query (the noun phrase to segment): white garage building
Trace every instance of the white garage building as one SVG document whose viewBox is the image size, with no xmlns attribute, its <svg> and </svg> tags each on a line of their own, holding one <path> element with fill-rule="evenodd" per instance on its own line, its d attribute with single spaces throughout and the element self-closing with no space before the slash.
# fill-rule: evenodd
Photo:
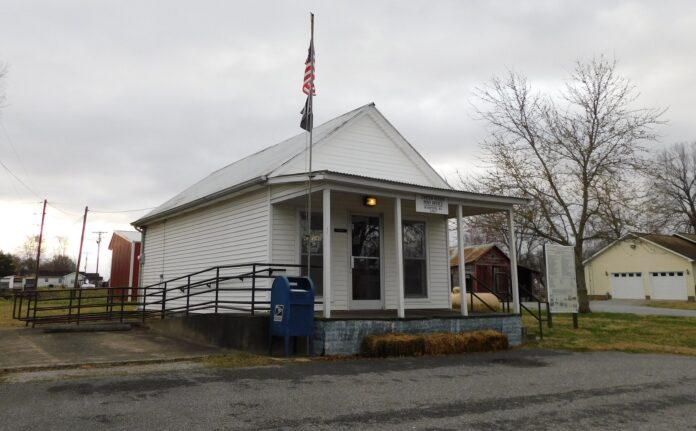
<svg viewBox="0 0 696 431">
<path fill-rule="evenodd" d="M 696 295 L 694 272 L 696 268 L 696 235 L 683 234 L 667 235 L 636 233 L 629 233 L 593 255 L 584 262 L 586 280 L 589 294 L 593 298 L 608 297 L 622 299 L 686 300 L 693 301 Z"/>
</svg>

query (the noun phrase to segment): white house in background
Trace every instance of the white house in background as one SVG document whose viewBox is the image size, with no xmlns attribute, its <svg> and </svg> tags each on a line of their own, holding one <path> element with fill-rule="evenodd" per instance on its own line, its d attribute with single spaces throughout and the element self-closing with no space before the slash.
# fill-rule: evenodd
<svg viewBox="0 0 696 431">
<path fill-rule="evenodd" d="M 38 282 L 37 284 L 39 288 L 46 288 L 63 287 L 66 283 L 65 279 L 66 275 L 64 272 L 58 271 L 43 271 L 39 271 Z M 32 285 L 35 277 L 31 276 L 26 279 L 30 280 Z"/>
<path fill-rule="evenodd" d="M 526 199 L 480 194 L 453 189 L 401 135 L 373 104 L 368 104 L 314 128 L 311 236 L 312 264 L 323 268 L 312 273 L 325 318 L 334 310 L 391 309 L 403 318 L 407 309 L 443 309 L 451 306 L 448 249 L 448 219 L 457 218 L 461 238 L 462 217 L 504 211 L 511 225 L 513 205 L 526 204 Z M 133 223 L 142 230 L 141 287 L 214 266 L 258 262 L 305 264 L 307 259 L 306 241 L 301 233 L 306 222 L 307 182 L 307 135 L 303 133 L 217 170 Z M 517 292 L 516 255 L 511 253 L 513 290 Z"/>
<path fill-rule="evenodd" d="M 0 278 L 0 290 L 9 289 L 9 290 L 18 289 L 23 289 L 24 283 L 25 278 L 20 276 L 12 275 Z"/>
<path fill-rule="evenodd" d="M 74 286 L 76 272 L 72 272 L 63 276 L 64 286 L 69 288 Z M 85 283 L 86 277 L 85 273 L 83 272 L 79 272 L 78 275 L 78 286 L 80 286 Z"/>
</svg>

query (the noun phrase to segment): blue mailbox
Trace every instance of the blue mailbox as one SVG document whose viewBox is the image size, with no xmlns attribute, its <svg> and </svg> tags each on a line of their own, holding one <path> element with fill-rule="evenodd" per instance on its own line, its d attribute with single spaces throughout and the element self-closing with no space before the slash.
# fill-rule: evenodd
<svg viewBox="0 0 696 431">
<path fill-rule="evenodd" d="M 308 338 L 310 353 L 312 349 L 312 341 L 314 330 L 314 303 L 315 298 L 313 281 L 308 277 L 293 277 L 279 276 L 274 279 L 271 290 L 271 300 L 269 342 L 269 354 L 271 353 L 273 336 L 284 337 L 284 353 L 287 358 L 289 354 L 289 338 L 303 336 Z"/>
</svg>

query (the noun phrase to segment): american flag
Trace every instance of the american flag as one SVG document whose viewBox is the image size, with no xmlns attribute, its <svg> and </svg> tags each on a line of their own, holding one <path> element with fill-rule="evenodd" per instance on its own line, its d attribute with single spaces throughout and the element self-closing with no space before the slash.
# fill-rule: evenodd
<svg viewBox="0 0 696 431">
<path fill-rule="evenodd" d="M 316 90 L 314 82 L 315 76 L 315 55 L 313 42 L 314 26 L 314 15 L 311 13 L 311 36 L 307 59 L 306 58 L 305 67 L 304 80 L 302 89 L 303 93 L 307 95 L 305 105 L 301 112 L 302 116 L 300 126 L 303 130 L 311 131 L 313 127 L 312 99 L 316 94 Z"/>
<path fill-rule="evenodd" d="M 311 36 L 310 43 L 308 51 L 308 55 L 305 64 L 304 80 L 302 89 L 303 93 L 309 95 L 311 88 L 312 93 L 312 97 L 316 95 L 316 89 L 314 85 L 315 75 L 315 55 L 313 41 L 314 20 L 314 16 L 315 15 L 311 14 Z"/>
</svg>

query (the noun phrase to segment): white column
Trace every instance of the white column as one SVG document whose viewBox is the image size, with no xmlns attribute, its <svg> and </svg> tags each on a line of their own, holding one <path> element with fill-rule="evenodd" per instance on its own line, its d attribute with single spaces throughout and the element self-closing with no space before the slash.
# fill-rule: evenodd
<svg viewBox="0 0 696 431">
<path fill-rule="evenodd" d="M 397 264 L 396 266 L 397 278 L 398 318 L 404 318 L 405 316 L 404 279 L 403 248 L 403 234 L 402 221 L 401 198 L 397 197 L 395 200 L 394 224 L 395 228 L 395 237 L 396 257 Z"/>
<path fill-rule="evenodd" d="M 519 289 L 518 284 L 517 262 L 516 249 L 516 242 L 514 220 L 514 213 L 512 208 L 507 211 L 509 238 L 509 253 L 511 269 L 510 273 L 511 275 L 511 284 L 513 300 L 513 312 L 519 315 L 520 311 Z"/>
<path fill-rule="evenodd" d="M 332 232 L 331 225 L 331 202 L 330 189 L 327 188 L 323 190 L 323 233 L 322 237 L 323 243 L 323 316 L 326 318 L 330 318 L 331 310 L 331 236 Z"/>
<path fill-rule="evenodd" d="M 468 316 L 468 310 L 466 294 L 466 272 L 464 252 L 463 220 L 463 214 L 462 205 L 458 204 L 457 207 L 457 227 L 458 249 L 458 260 L 460 296 L 461 299 L 460 304 L 461 314 L 464 316 Z"/>
<path fill-rule="evenodd" d="M 452 276 L 451 272 L 452 270 L 451 266 L 450 245 L 449 222 L 449 218 L 445 218 L 445 239 L 446 237 L 445 246 L 445 255 L 447 258 L 446 272 L 447 276 L 448 296 L 448 308 L 452 309 Z"/>
</svg>

